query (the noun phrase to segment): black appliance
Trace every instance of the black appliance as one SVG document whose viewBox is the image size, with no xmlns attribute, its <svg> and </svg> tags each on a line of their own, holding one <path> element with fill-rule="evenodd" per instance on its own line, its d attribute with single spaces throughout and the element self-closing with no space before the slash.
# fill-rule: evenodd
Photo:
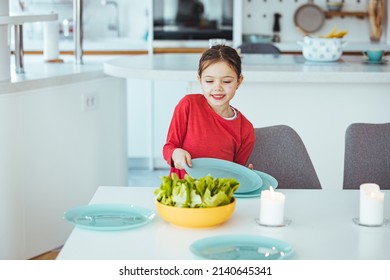
<svg viewBox="0 0 390 280">
<path fill-rule="evenodd" d="M 210 38 L 224 38 L 228 40 L 232 40 L 233 26 L 233 0 L 153 0 L 154 29 L 154 40 L 206 40 Z"/>
</svg>

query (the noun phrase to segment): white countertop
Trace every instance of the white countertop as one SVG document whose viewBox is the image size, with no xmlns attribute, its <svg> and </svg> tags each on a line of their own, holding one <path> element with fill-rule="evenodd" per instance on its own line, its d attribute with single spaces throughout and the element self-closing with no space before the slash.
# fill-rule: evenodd
<svg viewBox="0 0 390 280">
<path fill-rule="evenodd" d="M 11 25 L 18 25 L 23 24 L 29 22 L 37 22 L 50 21 L 54 21 L 58 19 L 58 14 L 53 13 L 49 14 L 42 14 L 31 13 L 27 14 L 11 14 L 8 16 L 0 16 L 0 25 L 6 24 Z"/>
<path fill-rule="evenodd" d="M 0 82 L 0 94 L 14 94 L 18 92 L 46 87 L 59 85 L 92 79 L 104 78 L 108 76 L 103 71 L 103 63 L 118 57 L 120 56 L 84 56 L 82 65 L 76 65 L 74 62 L 74 57 L 70 55 L 64 55 L 59 57 L 65 62 L 61 63 L 49 63 L 44 61 L 43 56 L 39 55 L 24 55 L 24 65 L 25 73 L 21 74 L 15 73 L 14 66 L 14 56 L 11 57 L 11 80 Z"/>
<path fill-rule="evenodd" d="M 152 222 L 141 227 L 128 230 L 116 231 L 98 231 L 76 228 L 72 232 L 58 256 L 59 260 L 99 259 L 104 260 L 188 260 L 196 258 L 189 249 L 190 245 L 197 240 L 207 237 L 229 234 L 245 234 L 269 237 L 285 241 L 295 249 L 292 259 L 309 260 L 323 260 L 390 259 L 390 226 L 378 227 L 366 227 L 357 225 L 351 220 L 359 215 L 359 190 L 276 190 L 286 194 L 285 215 L 291 219 L 291 224 L 284 227 L 269 227 L 259 226 L 255 221 L 259 214 L 260 202 L 259 197 L 251 198 L 238 198 L 235 211 L 227 222 L 217 227 L 198 229 L 181 228 L 168 224 L 157 214 Z M 154 188 L 146 187 L 99 187 L 90 203 L 121 203 L 132 204 L 155 211 Z M 390 201 L 386 195 L 385 204 L 385 218 L 390 218 Z M 384 191 L 388 196 L 390 191 Z"/>
<path fill-rule="evenodd" d="M 266 83 L 270 82 L 287 83 L 317 83 L 321 82 L 330 83 L 374 83 L 378 84 L 383 83 L 387 84 L 390 83 L 390 63 L 386 63 L 379 65 L 365 63 L 363 56 L 343 56 L 339 61 L 333 62 L 313 62 L 305 60 L 302 55 L 271 55 L 243 54 L 243 74 L 246 82 L 261 82 Z M 116 59 L 104 63 L 104 73 L 117 77 L 126 78 L 164 80 L 173 80 L 196 81 L 197 77 L 197 70 L 200 54 L 156 54 L 152 56 L 144 55 L 133 56 Z"/>
<path fill-rule="evenodd" d="M 90 79 L 103 78 L 109 75 L 124 78 L 195 81 L 197 76 L 196 71 L 200 54 L 156 54 L 151 56 L 147 55 L 119 56 L 111 55 L 83 55 L 84 65 L 78 65 L 74 64 L 74 57 L 70 55 L 64 55 L 60 56 L 65 63 L 46 63 L 41 55 L 24 55 L 24 62 L 25 74 L 16 74 L 14 70 L 14 57 L 11 57 L 11 80 L 0 82 L 0 94 L 12 93 L 39 88 Z M 286 55 L 275 56 L 271 55 L 243 55 L 243 72 L 246 82 L 278 82 L 285 83 L 290 82 L 297 83 L 301 82 L 310 83 L 323 82 L 358 83 L 381 83 L 386 84 L 390 83 L 390 62 L 380 65 L 369 65 L 359 56 L 343 56 L 339 62 L 323 63 L 307 62 L 302 56 Z"/>
<path fill-rule="evenodd" d="M 84 37 L 83 44 L 83 50 L 86 51 L 147 51 L 147 41 L 139 39 L 123 38 L 97 38 L 85 39 Z M 39 40 L 24 40 L 24 51 L 43 51 L 43 39 Z M 75 44 L 72 36 L 67 38 L 63 38 L 59 40 L 59 51 L 75 51 Z M 13 46 L 13 44 L 10 45 Z"/>
</svg>

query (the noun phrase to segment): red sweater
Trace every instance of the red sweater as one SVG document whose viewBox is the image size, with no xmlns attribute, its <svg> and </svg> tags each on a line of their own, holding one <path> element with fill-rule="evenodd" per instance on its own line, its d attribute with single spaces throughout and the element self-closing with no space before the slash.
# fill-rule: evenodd
<svg viewBox="0 0 390 280">
<path fill-rule="evenodd" d="M 181 148 L 189 152 L 193 159 L 203 157 L 223 159 L 237 163 L 242 165 L 246 165 L 254 145 L 255 137 L 253 125 L 236 109 L 237 113 L 237 117 L 232 120 L 226 120 L 213 111 L 202 94 L 189 94 L 182 98 L 175 108 L 168 132 L 166 143 L 163 148 L 163 157 L 171 167 L 171 172 L 177 173 L 181 179 L 186 174 L 184 170 L 179 170 L 173 167 L 172 160 L 172 153 L 177 148 Z"/>
</svg>

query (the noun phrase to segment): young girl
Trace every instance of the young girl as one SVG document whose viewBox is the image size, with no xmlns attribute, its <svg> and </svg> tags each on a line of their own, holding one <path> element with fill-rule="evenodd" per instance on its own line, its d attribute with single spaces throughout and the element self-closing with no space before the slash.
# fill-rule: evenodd
<svg viewBox="0 0 390 280">
<path fill-rule="evenodd" d="M 192 166 L 191 159 L 203 157 L 216 158 L 231 161 L 245 166 L 254 146 L 255 138 L 253 126 L 240 111 L 229 104 L 243 80 L 241 69 L 241 59 L 236 50 L 228 46 L 218 45 L 205 51 L 200 58 L 198 72 L 198 79 L 204 94 L 189 94 L 183 97 L 177 105 L 174 112 L 167 135 L 167 141 L 163 148 L 163 157 L 171 167 L 171 172 L 177 173 L 179 178 L 183 178 L 186 173 L 184 169 L 185 165 Z"/>
</svg>

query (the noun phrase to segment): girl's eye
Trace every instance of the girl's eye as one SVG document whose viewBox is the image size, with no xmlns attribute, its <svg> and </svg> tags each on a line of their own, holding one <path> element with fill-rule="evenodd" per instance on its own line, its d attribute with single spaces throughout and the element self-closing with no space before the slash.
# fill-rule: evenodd
<svg viewBox="0 0 390 280">
<path fill-rule="evenodd" d="M 209 83 L 213 83 L 213 81 L 211 80 L 207 80 L 204 82 Z"/>
<path fill-rule="evenodd" d="M 233 81 L 224 81 L 225 84 L 228 84 L 232 82 Z"/>
</svg>

